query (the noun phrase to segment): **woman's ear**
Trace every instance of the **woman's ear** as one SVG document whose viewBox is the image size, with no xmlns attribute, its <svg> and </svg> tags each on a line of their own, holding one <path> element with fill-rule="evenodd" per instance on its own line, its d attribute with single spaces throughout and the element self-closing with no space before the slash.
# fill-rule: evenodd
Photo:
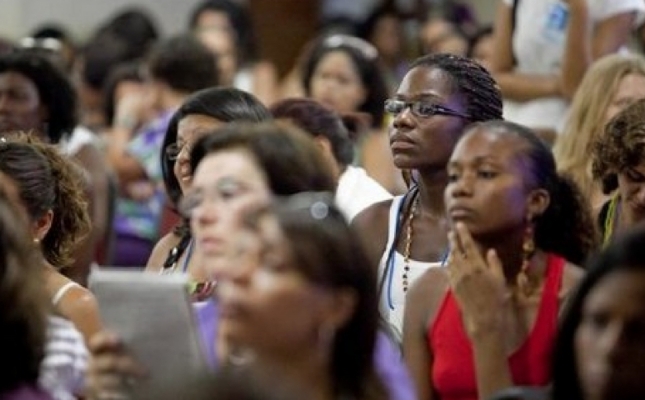
<svg viewBox="0 0 645 400">
<path fill-rule="evenodd" d="M 550 204 L 551 200 L 549 192 L 545 189 L 535 189 L 530 192 L 527 205 L 528 213 L 531 217 L 535 217 L 541 215 L 546 211 Z"/>
<path fill-rule="evenodd" d="M 32 223 L 32 236 L 35 242 L 40 242 L 44 239 L 51 228 L 53 222 L 54 214 L 52 210 L 48 210 L 46 213 Z"/>
</svg>

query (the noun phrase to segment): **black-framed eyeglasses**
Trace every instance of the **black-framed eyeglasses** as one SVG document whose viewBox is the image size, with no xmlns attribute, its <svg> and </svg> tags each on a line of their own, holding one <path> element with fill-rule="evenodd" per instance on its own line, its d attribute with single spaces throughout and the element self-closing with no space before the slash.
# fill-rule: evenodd
<svg viewBox="0 0 645 400">
<path fill-rule="evenodd" d="M 176 161 L 182 151 L 186 151 L 189 156 L 190 154 L 191 148 L 186 144 L 180 145 L 176 143 L 175 143 L 168 145 L 165 149 L 165 154 L 169 161 Z"/>
<path fill-rule="evenodd" d="M 389 99 L 385 101 L 384 110 L 389 114 L 396 116 L 403 112 L 407 108 L 409 107 L 414 115 L 421 118 L 428 118 L 437 115 L 441 115 L 457 117 L 466 119 L 470 119 L 469 115 L 432 102 L 424 101 L 406 101 L 398 99 Z"/>
</svg>

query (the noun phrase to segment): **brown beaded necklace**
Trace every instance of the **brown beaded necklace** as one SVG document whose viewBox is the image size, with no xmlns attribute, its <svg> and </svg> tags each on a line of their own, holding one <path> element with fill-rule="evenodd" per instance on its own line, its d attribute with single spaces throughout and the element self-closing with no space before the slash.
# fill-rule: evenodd
<svg viewBox="0 0 645 400">
<path fill-rule="evenodd" d="M 418 206 L 420 196 L 417 195 L 414 199 L 412 203 L 410 212 L 407 219 L 406 239 L 405 243 L 404 252 L 404 265 L 402 279 L 403 292 L 406 293 L 408 289 L 409 285 L 409 279 L 411 248 L 412 241 L 413 235 L 413 222 Z"/>
</svg>

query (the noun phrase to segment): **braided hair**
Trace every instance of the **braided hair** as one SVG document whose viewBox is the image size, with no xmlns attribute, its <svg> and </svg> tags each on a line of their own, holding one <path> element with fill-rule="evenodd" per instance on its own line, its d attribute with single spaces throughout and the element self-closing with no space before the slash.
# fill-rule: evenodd
<svg viewBox="0 0 645 400">
<path fill-rule="evenodd" d="M 422 67 L 441 70 L 451 77 L 455 91 L 463 95 L 466 102 L 466 111 L 471 117 L 471 122 L 476 122 L 502 119 L 503 104 L 501 91 L 496 82 L 487 70 L 474 60 L 456 55 L 439 53 L 424 56 L 419 58 L 412 63 L 411 68 Z"/>
</svg>

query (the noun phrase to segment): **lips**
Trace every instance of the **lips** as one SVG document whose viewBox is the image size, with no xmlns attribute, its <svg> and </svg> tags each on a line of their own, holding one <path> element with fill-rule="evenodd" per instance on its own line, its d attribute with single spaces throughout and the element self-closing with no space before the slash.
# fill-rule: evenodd
<svg viewBox="0 0 645 400">
<path fill-rule="evenodd" d="M 223 253 L 224 249 L 224 241 L 221 239 L 213 237 L 205 237 L 197 239 L 197 243 L 201 252 L 206 255 L 219 255 Z"/>
<path fill-rule="evenodd" d="M 448 216 L 453 220 L 459 220 L 464 219 L 471 218 L 475 213 L 471 208 L 463 206 L 452 206 L 448 208 Z"/>
<path fill-rule="evenodd" d="M 408 150 L 416 147 L 414 142 L 408 136 L 398 133 L 396 133 L 390 137 L 390 146 L 391 150 L 395 151 L 400 150 Z"/>
</svg>

